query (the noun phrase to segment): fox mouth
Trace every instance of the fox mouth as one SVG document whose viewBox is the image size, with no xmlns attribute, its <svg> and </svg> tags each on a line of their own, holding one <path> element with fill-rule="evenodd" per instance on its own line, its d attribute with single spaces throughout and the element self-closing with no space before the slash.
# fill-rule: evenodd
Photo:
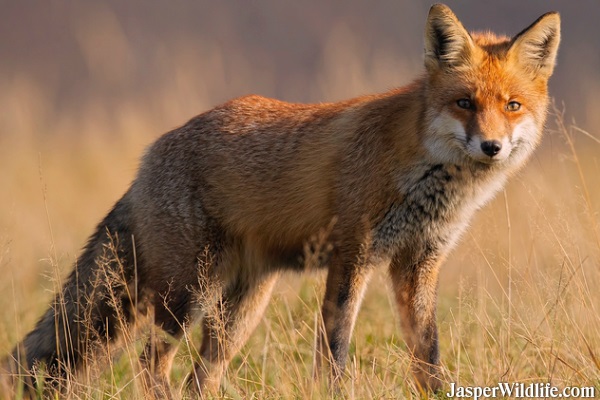
<svg viewBox="0 0 600 400">
<path fill-rule="evenodd" d="M 496 157 L 488 156 L 475 156 L 467 151 L 465 151 L 471 161 L 474 161 L 475 163 L 487 165 L 495 165 L 500 164 L 506 161 L 509 157 L 510 156 L 500 158 Z"/>
<path fill-rule="evenodd" d="M 467 149 L 466 148 L 465 152 L 471 160 L 476 161 L 474 162 L 485 164 L 492 165 L 501 163 L 507 160 L 510 156 L 511 151 L 505 156 L 490 156 L 483 154 L 477 153 L 479 154 L 474 154 Z"/>
<path fill-rule="evenodd" d="M 505 160 L 497 159 L 493 157 L 488 157 L 490 156 L 483 158 L 479 158 L 471 157 L 471 159 L 478 163 L 489 165 L 492 165 L 500 163 Z"/>
</svg>

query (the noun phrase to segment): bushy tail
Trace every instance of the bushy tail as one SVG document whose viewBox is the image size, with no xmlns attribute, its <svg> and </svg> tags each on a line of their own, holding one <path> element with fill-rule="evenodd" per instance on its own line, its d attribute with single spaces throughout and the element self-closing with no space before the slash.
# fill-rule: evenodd
<svg viewBox="0 0 600 400">
<path fill-rule="evenodd" d="M 87 244 L 61 290 L 56 296 L 51 306 L 40 319 L 33 330 L 27 334 L 23 341 L 15 347 L 9 362 L 11 372 L 22 376 L 27 386 L 32 387 L 36 366 L 45 365 L 45 370 L 50 376 L 60 378 L 79 367 L 96 347 L 116 337 L 120 329 L 130 321 L 135 293 L 130 293 L 131 284 L 134 278 L 134 254 L 131 223 L 131 213 L 126 194 L 114 207 L 99 225 Z"/>
</svg>

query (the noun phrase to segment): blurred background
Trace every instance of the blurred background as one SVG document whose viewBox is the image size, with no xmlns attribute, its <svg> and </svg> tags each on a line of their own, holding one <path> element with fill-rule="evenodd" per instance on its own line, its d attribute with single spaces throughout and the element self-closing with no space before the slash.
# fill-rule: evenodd
<svg viewBox="0 0 600 400">
<path fill-rule="evenodd" d="M 68 1 L 0 0 L 0 291 L 8 296 L 0 305 L 0 338 L 7 347 L 35 320 L 55 289 L 48 277 L 64 276 L 95 225 L 129 185 L 145 147 L 161 134 L 229 98 L 254 93 L 293 102 L 334 101 L 407 84 L 422 72 L 423 29 L 430 1 L 384 0 L 295 1 L 287 0 L 171 1 L 145 0 Z M 600 242 L 598 238 L 600 126 L 600 2 L 596 0 L 490 0 L 464 1 L 446 0 L 468 30 L 488 30 L 513 36 L 549 10 L 562 13 L 562 42 L 550 90 L 563 122 L 556 123 L 557 112 L 550 114 L 545 142 L 528 166 L 491 205 L 477 215 L 474 224 L 442 271 L 441 319 L 451 325 L 450 311 L 443 305 L 471 291 L 499 294 L 491 304 L 504 314 L 518 311 L 523 326 L 535 325 L 550 303 L 566 292 L 560 290 L 566 276 L 579 277 L 566 313 L 579 312 L 578 330 L 597 335 L 600 326 L 595 304 L 600 304 L 587 285 L 599 284 Z"/>
<path fill-rule="evenodd" d="M 240 0 L 220 1 L 60 1 L 26 1 L 1 1 L 0 42 L 1 136 L 112 135 L 116 137 L 133 134 L 123 127 L 139 117 L 153 132 L 142 131 L 151 136 L 183 123 L 187 118 L 231 97 L 255 93 L 295 102 L 330 101 L 409 83 L 422 69 L 423 28 L 430 1 L 383 0 L 372 2 L 352 0 L 323 2 L 319 1 Z M 560 1 L 484 1 L 447 1 L 468 30 L 492 30 L 513 36 L 549 9 L 560 11 L 563 23 L 563 35 L 557 70 L 551 82 L 551 91 L 557 102 L 566 104 L 569 120 L 574 117 L 582 129 L 589 129 L 600 124 L 600 115 L 597 111 L 600 82 L 600 4 L 596 0 Z"/>
</svg>

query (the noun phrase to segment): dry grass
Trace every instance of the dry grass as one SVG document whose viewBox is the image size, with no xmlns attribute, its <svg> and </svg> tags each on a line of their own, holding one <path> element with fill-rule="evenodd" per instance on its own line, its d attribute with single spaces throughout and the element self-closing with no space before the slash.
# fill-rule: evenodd
<svg viewBox="0 0 600 400">
<path fill-rule="evenodd" d="M 445 381 L 468 385 L 492 385 L 498 382 L 550 382 L 556 386 L 593 385 L 600 391 L 600 213 L 600 147 L 600 132 L 585 133 L 565 123 L 555 110 L 543 145 L 523 173 L 511 182 L 504 192 L 475 217 L 475 222 L 442 270 L 438 311 L 441 355 Z M 108 117 L 91 108 L 78 115 L 52 116 L 48 109 L 51 98 L 38 91 L 35 83 L 16 79 L 0 102 L 10 117 L 1 126 L 7 134 L 0 137 L 0 311 L 0 354 L 5 354 L 33 326 L 69 269 L 90 230 L 126 188 L 135 173 L 137 158 L 154 138 L 171 127 L 167 121 L 183 122 L 195 112 L 208 108 L 213 94 L 176 93 L 165 89 L 160 113 L 148 112 L 147 103 L 130 101 Z M 288 276 L 281 279 L 263 322 L 230 366 L 220 395 L 226 398 L 331 398 L 326 387 L 312 381 L 315 336 L 324 275 Z M 410 360 L 399 332 L 398 320 L 383 271 L 372 279 L 354 332 L 343 396 L 351 398 L 419 398 L 411 379 Z M 67 385 L 67 399 L 145 398 L 137 369 L 142 340 L 131 337 L 120 352 L 91 361 L 91 367 Z M 355 66 L 344 77 L 338 68 L 324 68 L 323 81 L 330 84 L 314 90 L 331 98 L 368 91 L 396 81 L 401 72 L 369 74 L 347 50 L 345 64 Z M 176 359 L 171 377 L 177 392 L 194 360 L 201 332 L 196 328 L 188 331 Z M 197 79 L 191 70 L 180 71 L 182 81 Z M 202 64 L 193 59 L 190 65 Z"/>
</svg>

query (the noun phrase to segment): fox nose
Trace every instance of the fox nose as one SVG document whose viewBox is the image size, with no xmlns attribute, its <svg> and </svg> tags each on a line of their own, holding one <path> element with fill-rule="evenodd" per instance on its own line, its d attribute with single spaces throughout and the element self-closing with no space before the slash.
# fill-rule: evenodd
<svg viewBox="0 0 600 400">
<path fill-rule="evenodd" d="M 484 153 L 489 157 L 493 157 L 499 153 L 502 148 L 502 145 L 500 141 L 496 140 L 488 140 L 490 141 L 485 141 L 481 143 L 481 148 Z"/>
</svg>

